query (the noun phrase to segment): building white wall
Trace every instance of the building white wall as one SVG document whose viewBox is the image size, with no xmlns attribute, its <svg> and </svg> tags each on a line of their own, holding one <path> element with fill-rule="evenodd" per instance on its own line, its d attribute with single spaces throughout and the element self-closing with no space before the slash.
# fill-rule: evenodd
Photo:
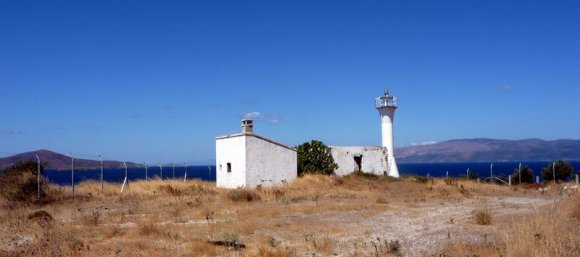
<svg viewBox="0 0 580 257">
<path fill-rule="evenodd" d="M 257 135 L 248 133 L 219 137 L 216 140 L 216 186 L 228 188 L 265 186 L 280 184 L 294 180 L 297 176 L 297 156 L 296 151 L 270 140 Z M 232 166 L 232 171 L 227 173 L 227 165 L 228 161 Z"/>
<path fill-rule="evenodd" d="M 260 185 L 268 186 L 281 184 L 285 182 L 292 182 L 297 176 L 297 155 L 296 151 L 287 148 L 275 143 L 270 142 L 258 137 L 248 136 L 246 141 L 247 151 L 247 165 L 246 186 L 253 187 Z"/>
<path fill-rule="evenodd" d="M 394 176 L 388 172 L 388 152 L 386 148 L 377 146 L 330 146 L 332 155 L 335 162 L 339 167 L 335 172 L 336 175 L 345 176 L 357 170 L 357 165 L 354 159 L 355 156 L 361 156 L 361 170 L 367 173 L 371 173 L 379 175 L 387 175 Z M 399 177 L 397 173 L 395 177 Z"/>
<path fill-rule="evenodd" d="M 234 137 L 222 137 L 216 139 L 216 184 L 218 187 L 233 188 L 242 187 L 246 185 L 246 143 L 245 136 L 238 136 Z M 227 162 L 231 163 L 231 172 L 227 172 Z"/>
</svg>

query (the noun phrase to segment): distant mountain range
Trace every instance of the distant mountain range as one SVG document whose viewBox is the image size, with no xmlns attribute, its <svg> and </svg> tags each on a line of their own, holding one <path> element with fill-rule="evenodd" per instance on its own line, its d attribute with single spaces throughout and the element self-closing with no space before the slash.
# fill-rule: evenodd
<svg viewBox="0 0 580 257">
<path fill-rule="evenodd" d="M 395 156 L 398 163 L 430 163 L 453 162 L 465 162 L 520 161 L 551 161 L 559 159 L 566 160 L 580 160 L 580 140 L 561 140 L 547 141 L 539 139 L 511 140 L 503 140 L 478 138 L 476 139 L 465 139 L 451 140 L 438 143 L 405 147 L 395 149 Z"/>
<path fill-rule="evenodd" d="M 41 162 L 45 168 L 60 169 L 71 169 L 71 157 L 47 150 L 40 150 L 36 151 L 18 154 L 0 159 L 0 171 L 11 165 L 20 161 L 37 161 L 35 154 L 38 154 Z M 75 169 L 93 169 L 100 168 L 100 160 L 76 159 L 75 157 L 74 164 Z M 103 160 L 103 168 L 124 168 L 124 162 L 108 160 Z M 126 163 L 129 168 L 134 167 L 141 167 L 142 165 L 134 163 L 128 162 Z"/>
<path fill-rule="evenodd" d="M 565 160 L 580 160 L 580 140 L 559 140 L 549 141 L 538 139 L 512 140 L 506 140 L 478 138 L 476 139 L 459 139 L 424 145 L 411 146 L 395 149 L 395 156 L 398 163 L 431 163 L 454 162 L 489 162 L 512 161 L 551 161 L 560 159 Z M 39 150 L 18 154 L 0 159 L 0 170 L 20 161 L 36 161 L 35 153 L 37 154 L 45 168 L 60 169 L 71 169 L 71 157 L 47 150 Z M 100 167 L 100 160 L 79 159 L 75 158 L 74 163 L 75 169 L 94 169 Z M 124 168 L 122 161 L 106 160 L 103 163 L 104 168 Z M 127 167 L 142 167 L 142 164 L 127 162 Z"/>
</svg>

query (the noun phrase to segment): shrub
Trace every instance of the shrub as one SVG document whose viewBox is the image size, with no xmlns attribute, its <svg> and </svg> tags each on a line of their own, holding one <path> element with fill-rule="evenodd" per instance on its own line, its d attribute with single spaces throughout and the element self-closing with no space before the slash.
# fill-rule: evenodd
<svg viewBox="0 0 580 257">
<path fill-rule="evenodd" d="M 389 253 L 396 254 L 400 253 L 401 249 L 401 245 L 399 240 L 389 240 L 387 244 L 387 250 Z"/>
<path fill-rule="evenodd" d="M 573 168 L 570 163 L 560 160 L 559 160 L 555 162 L 555 166 L 553 167 L 553 163 L 548 164 L 548 166 L 543 169 L 542 172 L 543 180 L 548 181 L 554 180 L 553 173 L 553 168 L 555 172 L 556 180 L 564 180 L 568 179 L 571 175 L 573 170 Z"/>
<path fill-rule="evenodd" d="M 23 162 L 19 162 L 7 168 L 0 176 L 0 195 L 10 201 L 29 203 L 38 203 L 37 192 L 37 177 L 38 167 L 36 162 L 28 161 Z M 41 178 L 40 183 L 40 196 L 44 203 L 47 201 L 46 197 L 47 185 L 46 181 L 42 175 L 44 169 L 42 165 L 40 167 Z"/>
<path fill-rule="evenodd" d="M 36 222 L 43 227 L 49 226 L 53 218 L 47 211 L 43 210 L 38 210 L 28 215 L 28 219 Z"/>
<path fill-rule="evenodd" d="M 519 168 L 514 169 L 514 171 L 512 177 L 512 184 L 519 184 L 519 179 L 520 171 L 521 171 L 521 182 L 524 183 L 533 183 L 534 177 L 534 171 L 530 168 L 527 166 L 523 166 L 522 165 L 521 170 Z"/>
<path fill-rule="evenodd" d="M 239 189 L 233 189 L 227 192 L 227 198 L 234 202 L 243 202 L 241 201 L 249 202 L 262 200 L 259 194 L 253 191 L 248 189 L 241 188 Z"/>
<path fill-rule="evenodd" d="M 477 210 L 473 211 L 473 217 L 476 223 L 480 225 L 490 225 L 492 220 L 491 213 L 489 210 L 485 209 L 486 210 Z"/>
<path fill-rule="evenodd" d="M 161 232 L 158 226 L 154 224 L 148 223 L 141 225 L 140 228 L 140 232 L 141 234 L 146 236 L 156 234 L 161 234 Z"/>
<path fill-rule="evenodd" d="M 163 185 L 165 186 L 160 186 L 161 191 L 162 190 L 164 190 L 168 193 L 173 196 L 179 197 L 183 195 L 183 190 L 176 188 L 175 188 L 170 185 Z"/>
<path fill-rule="evenodd" d="M 449 177 L 448 177 L 444 179 L 445 184 L 449 186 L 455 185 L 456 183 L 456 182 L 453 178 Z"/>
<path fill-rule="evenodd" d="M 414 178 L 414 181 L 421 184 L 425 184 L 431 182 L 433 182 L 433 179 L 431 178 L 429 178 L 421 176 L 418 176 Z"/>
<path fill-rule="evenodd" d="M 312 140 L 311 142 L 307 142 L 300 145 L 296 147 L 297 153 L 297 161 L 298 175 L 300 176 L 305 173 L 317 173 L 329 175 L 333 173 L 339 166 L 335 163 L 331 153 L 331 148 L 325 145 L 322 141 Z"/>
<path fill-rule="evenodd" d="M 381 204 L 388 204 L 388 200 L 381 196 L 379 196 L 376 201 L 376 203 Z"/>
</svg>

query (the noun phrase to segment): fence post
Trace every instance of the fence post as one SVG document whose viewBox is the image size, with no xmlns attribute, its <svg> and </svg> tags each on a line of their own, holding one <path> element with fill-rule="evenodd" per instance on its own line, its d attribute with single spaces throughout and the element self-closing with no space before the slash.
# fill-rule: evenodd
<svg viewBox="0 0 580 257">
<path fill-rule="evenodd" d="M 101 193 L 104 193 L 104 179 L 103 166 L 103 162 L 101 154 L 99 154 L 100 164 L 100 171 L 101 171 L 100 175 L 101 189 Z"/>
<path fill-rule="evenodd" d="M 509 186 L 512 186 L 512 175 L 509 175 L 508 178 L 508 182 Z"/>
<path fill-rule="evenodd" d="M 580 184 L 580 175 L 577 174 L 576 177 L 576 183 L 577 185 Z"/>
<path fill-rule="evenodd" d="M 75 193 L 74 176 L 74 157 L 71 152 L 70 154 L 71 158 L 71 176 L 72 192 L 72 196 L 74 199 Z"/>
<path fill-rule="evenodd" d="M 480 181 L 480 178 L 477 178 L 477 182 L 479 185 Z"/>
<path fill-rule="evenodd" d="M 125 177 L 124 181 L 121 188 L 121 192 L 120 190 L 121 194 L 122 194 L 124 190 L 125 186 L 127 182 L 127 177 Z"/>
<path fill-rule="evenodd" d="M 35 154 L 35 155 L 37 159 L 37 198 L 40 203 L 40 178 L 41 174 L 40 167 L 40 160 L 38 154 Z"/>
<path fill-rule="evenodd" d="M 536 184 L 539 184 L 540 183 L 539 176 L 536 176 Z"/>
</svg>

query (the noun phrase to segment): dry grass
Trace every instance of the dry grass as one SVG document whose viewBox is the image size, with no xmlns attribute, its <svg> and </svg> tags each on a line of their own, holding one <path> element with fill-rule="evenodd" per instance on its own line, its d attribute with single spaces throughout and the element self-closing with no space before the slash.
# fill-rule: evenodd
<svg viewBox="0 0 580 257">
<path fill-rule="evenodd" d="M 490 225 L 492 220 L 492 215 L 489 209 L 479 209 L 473 211 L 473 218 L 476 223 L 476 224 L 483 225 Z"/>
<path fill-rule="evenodd" d="M 131 182 L 121 195 L 119 184 L 105 183 L 102 193 L 100 183 L 95 181 L 82 182 L 77 188 L 74 200 L 70 196 L 70 188 L 51 186 L 51 192 L 59 192 L 59 198 L 50 204 L 42 206 L 43 213 L 37 207 L 0 200 L 0 256 L 207 256 L 330 256 L 336 254 L 343 256 L 432 256 L 438 253 L 447 253 L 453 256 L 492 256 L 501 253 L 510 256 L 574 256 L 573 242 L 578 242 L 578 227 L 580 208 L 578 194 L 538 193 L 536 189 L 520 187 L 517 191 L 505 186 L 484 184 L 462 180 L 425 179 L 410 177 L 399 179 L 354 174 L 346 177 L 307 175 L 288 185 L 268 188 L 231 190 L 216 188 L 214 184 L 200 181 L 156 180 Z M 474 225 L 471 212 L 474 208 L 493 212 L 493 223 L 487 226 Z M 212 244 L 216 241 L 243 243 L 246 247 L 242 249 Z M 558 203 L 548 211 L 543 203 L 554 201 Z M 517 219 L 512 218 L 515 212 L 524 216 Z M 548 222 L 548 217 L 558 219 L 558 222 Z M 535 211 L 530 202 L 538 203 Z"/>
<path fill-rule="evenodd" d="M 579 230 L 580 224 L 578 220 L 574 220 L 574 211 L 569 211 L 576 209 L 580 200 L 580 193 L 577 192 L 569 196 L 569 199 L 540 208 L 536 208 L 533 213 L 514 224 L 504 234 L 504 242 L 509 246 L 506 250 L 508 256 L 520 257 L 527 256 L 531 257 L 548 256 L 560 256 L 565 257 L 580 256 L 580 234 Z"/>
</svg>

